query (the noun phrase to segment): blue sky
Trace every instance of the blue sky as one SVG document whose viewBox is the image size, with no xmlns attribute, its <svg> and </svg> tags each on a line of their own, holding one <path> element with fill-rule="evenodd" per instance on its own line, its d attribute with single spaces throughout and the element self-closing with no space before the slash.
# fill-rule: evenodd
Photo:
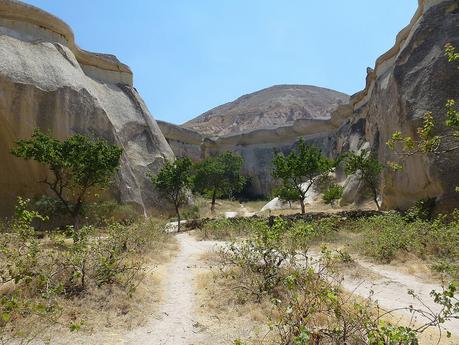
<svg viewBox="0 0 459 345">
<path fill-rule="evenodd" d="M 182 123 L 216 106 L 248 93 L 277 84 L 307 84 L 325 87 L 352 94 L 364 87 L 367 66 L 373 67 L 376 58 L 392 46 L 396 35 L 409 21 L 417 8 L 417 0 L 320 0 L 82 0 L 25 0 L 27 2 L 50 12 L 67 22 L 74 30 L 77 43 L 86 50 L 114 54 L 134 71 L 134 82 L 155 118 L 175 123 Z"/>
</svg>

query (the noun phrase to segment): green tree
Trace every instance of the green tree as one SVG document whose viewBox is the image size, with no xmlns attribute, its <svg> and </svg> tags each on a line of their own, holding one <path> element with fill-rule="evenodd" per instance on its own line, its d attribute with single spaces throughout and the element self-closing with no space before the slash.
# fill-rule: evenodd
<svg viewBox="0 0 459 345">
<path fill-rule="evenodd" d="M 163 196 L 174 206 L 178 222 L 178 233 L 181 229 L 181 221 L 180 208 L 187 203 L 188 196 L 192 186 L 192 163 L 189 158 L 183 157 L 185 158 L 178 158 L 173 161 L 167 161 L 156 176 L 151 176 L 152 183 L 162 196 Z"/>
<path fill-rule="evenodd" d="M 359 179 L 370 192 L 378 210 L 380 210 L 380 205 L 378 200 L 380 175 L 384 168 L 384 165 L 380 163 L 377 159 L 373 158 L 371 154 L 368 150 L 363 150 L 359 153 L 348 152 L 345 161 L 345 172 L 347 176 L 356 174 Z"/>
<path fill-rule="evenodd" d="M 226 152 L 218 156 L 208 158 L 195 165 L 194 189 L 211 197 L 211 211 L 215 211 L 215 202 L 217 197 L 221 197 L 234 194 L 241 191 L 244 186 L 246 180 L 244 176 L 241 175 L 241 170 L 243 163 L 242 157 L 232 152 Z"/>
<path fill-rule="evenodd" d="M 324 191 L 323 199 L 325 203 L 334 206 L 336 201 L 340 199 L 342 197 L 344 188 L 341 186 L 337 184 L 331 184 L 325 192 Z"/>
<path fill-rule="evenodd" d="M 122 149 L 109 143 L 103 139 L 94 139 L 81 135 L 74 135 L 63 141 L 59 141 L 48 134 L 36 129 L 31 138 L 17 141 L 16 146 L 11 152 L 14 156 L 28 160 L 35 160 L 48 168 L 50 172 L 49 176 L 41 182 L 46 184 L 63 205 L 65 211 L 72 217 L 74 227 L 78 229 L 83 206 L 88 196 L 108 186 L 119 165 Z"/>
<path fill-rule="evenodd" d="M 288 202 L 294 199 L 299 201 L 301 205 L 301 211 L 304 215 L 305 209 L 304 200 L 308 192 L 318 178 L 330 172 L 334 166 L 334 162 L 321 154 L 321 150 L 314 146 L 306 145 L 302 138 L 296 144 L 296 150 L 293 150 L 287 155 L 280 153 L 275 154 L 273 161 L 274 168 L 273 171 L 273 177 L 280 180 L 282 184 L 280 190 L 279 198 L 288 194 Z"/>
</svg>

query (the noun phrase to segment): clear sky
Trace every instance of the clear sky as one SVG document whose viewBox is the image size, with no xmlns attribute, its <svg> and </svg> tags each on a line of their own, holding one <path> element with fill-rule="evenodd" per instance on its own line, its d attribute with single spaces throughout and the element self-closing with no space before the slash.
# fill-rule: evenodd
<svg viewBox="0 0 459 345">
<path fill-rule="evenodd" d="M 417 7 L 417 0 L 194 0 L 25 0 L 67 21 L 75 33 L 77 43 L 85 50 L 114 54 L 134 71 L 134 83 L 155 118 L 180 124 L 216 106 L 232 100 L 244 94 L 277 84 L 307 84 L 325 87 L 352 94 L 364 87 L 367 66 L 373 67 L 376 58 L 392 46 L 399 31 L 408 24 Z"/>
</svg>

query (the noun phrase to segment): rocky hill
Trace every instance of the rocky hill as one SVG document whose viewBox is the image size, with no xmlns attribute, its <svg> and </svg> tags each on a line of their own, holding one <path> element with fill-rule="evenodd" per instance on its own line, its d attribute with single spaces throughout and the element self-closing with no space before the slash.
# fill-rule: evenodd
<svg viewBox="0 0 459 345">
<path fill-rule="evenodd" d="M 339 105 L 347 103 L 349 99 L 348 95 L 332 90 L 315 86 L 299 85 L 277 85 L 241 97 L 236 100 L 217 107 L 205 113 L 182 125 L 182 127 L 194 130 L 204 135 L 211 136 L 219 136 L 242 133 L 258 129 L 266 129 L 289 125 L 300 119 L 329 119 L 332 113 Z"/>
<path fill-rule="evenodd" d="M 72 31 L 64 22 L 44 11 L 18 1 L 0 0 L 0 215 L 12 213 L 16 196 L 33 197 L 46 193 L 45 184 L 38 183 L 46 177 L 47 171 L 37 164 L 13 157 L 9 152 L 17 139 L 29 137 L 37 126 L 59 138 L 64 138 L 76 133 L 89 134 L 102 137 L 122 147 L 124 151 L 112 194 L 121 201 L 135 205 L 145 212 L 162 206 L 152 189 L 147 173 L 158 171 L 165 158 L 173 158 L 173 153 L 141 98 L 133 86 L 131 69 L 111 55 L 91 53 L 81 49 L 76 45 Z"/>
</svg>

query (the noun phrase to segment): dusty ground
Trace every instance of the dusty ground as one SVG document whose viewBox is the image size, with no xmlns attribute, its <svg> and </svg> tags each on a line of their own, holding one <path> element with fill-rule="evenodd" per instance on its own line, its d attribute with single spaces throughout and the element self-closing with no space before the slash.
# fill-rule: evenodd
<svg viewBox="0 0 459 345">
<path fill-rule="evenodd" d="M 92 344 L 187 345 L 214 345 L 233 344 L 236 339 L 246 340 L 261 339 L 267 332 L 266 325 L 269 305 L 244 305 L 225 294 L 224 285 L 213 272 L 212 267 L 214 261 L 209 259 L 214 248 L 223 242 L 199 241 L 187 233 L 176 234 L 178 249 L 169 263 L 151 268 L 156 284 L 149 292 L 150 297 L 138 302 L 145 303 L 143 323 L 139 318 L 129 324 L 130 329 L 101 325 L 100 330 L 94 329 L 90 332 L 83 332 L 55 335 L 52 344 Z M 384 310 L 421 304 L 406 293 L 412 288 L 426 305 L 434 310 L 438 307 L 431 302 L 430 291 L 442 289 L 437 279 L 426 274 L 427 270 L 421 269 L 408 261 L 402 262 L 398 265 L 379 265 L 353 254 L 355 263 L 343 271 L 344 278 L 343 285 L 345 289 L 359 297 L 367 298 L 372 292 L 374 298 Z M 452 339 L 443 338 L 442 344 L 459 344 L 459 320 L 447 323 L 448 329 L 454 334 Z M 247 205 L 236 204 L 226 207 L 220 212 L 234 212 L 240 214 L 250 214 L 253 210 Z M 435 344 L 437 338 L 434 331 L 423 337 L 421 344 Z M 405 322 L 409 321 L 410 313 L 402 312 L 395 317 Z M 343 244 L 335 243 L 336 248 Z M 424 321 L 419 318 L 418 323 Z"/>
</svg>

